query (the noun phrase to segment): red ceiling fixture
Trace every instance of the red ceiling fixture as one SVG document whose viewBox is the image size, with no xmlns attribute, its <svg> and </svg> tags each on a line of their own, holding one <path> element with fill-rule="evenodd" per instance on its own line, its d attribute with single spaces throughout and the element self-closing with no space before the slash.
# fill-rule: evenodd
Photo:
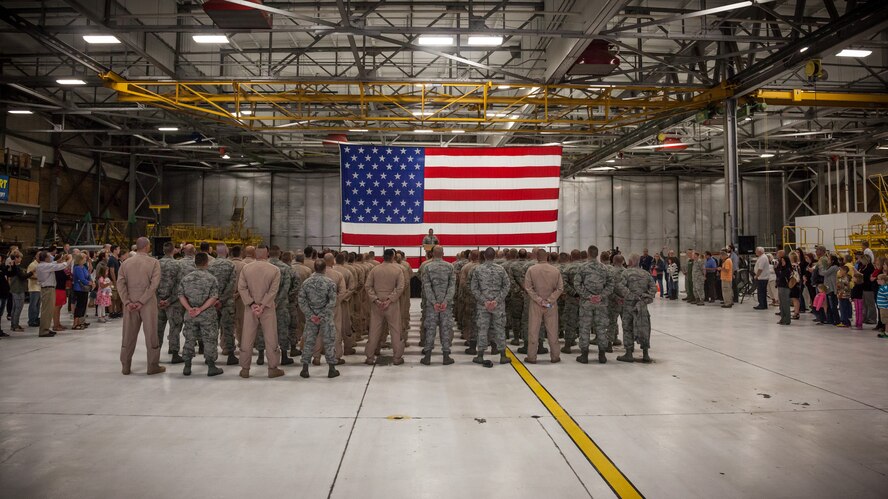
<svg viewBox="0 0 888 499">
<path fill-rule="evenodd" d="M 267 12 L 238 4 L 231 3 L 225 0 L 207 0 L 203 5 L 203 9 L 207 15 L 211 18 L 215 25 L 224 29 L 270 29 L 272 26 L 271 18 Z M 262 5 L 262 0 L 246 0 L 259 5 Z"/>
<path fill-rule="evenodd" d="M 620 64 L 620 60 L 617 55 L 611 52 L 609 42 L 605 40 L 593 40 L 583 52 L 572 68 L 567 73 L 574 75 L 607 75 L 614 71 Z"/>
</svg>

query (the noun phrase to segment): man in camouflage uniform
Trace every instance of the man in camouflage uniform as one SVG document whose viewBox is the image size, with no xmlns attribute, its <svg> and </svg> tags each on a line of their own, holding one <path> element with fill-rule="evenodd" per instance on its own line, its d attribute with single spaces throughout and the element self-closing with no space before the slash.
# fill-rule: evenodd
<svg viewBox="0 0 888 499">
<path fill-rule="evenodd" d="M 201 252 L 195 258 L 195 270 L 191 272 L 180 281 L 177 294 L 181 304 L 186 311 L 184 329 L 185 343 L 183 351 L 185 365 L 182 375 L 191 376 L 192 360 L 195 354 L 195 339 L 200 338 L 205 346 L 204 355 L 208 369 L 207 376 L 215 376 L 223 373 L 222 369 L 216 367 L 215 362 L 218 354 L 217 347 L 219 328 L 217 312 L 214 307 L 219 295 L 219 286 L 217 280 L 208 270 L 208 254 Z"/>
<path fill-rule="evenodd" d="M 298 305 L 298 292 L 300 286 L 291 286 L 291 294 L 289 298 L 290 308 L 290 326 L 288 334 L 289 338 L 290 348 L 289 356 L 295 358 L 301 356 L 302 352 L 299 347 L 304 329 L 305 323 L 305 317 Z M 300 253 L 293 253 L 288 251 L 282 254 L 281 260 L 292 268 L 300 283 L 304 282 L 313 272 L 302 264 L 305 256 Z"/>
<path fill-rule="evenodd" d="M 510 363 L 505 352 L 505 299 L 509 290 L 509 277 L 504 269 L 493 262 L 497 252 L 490 246 L 484 253 L 484 262 L 475 268 L 471 278 L 471 292 L 477 305 L 475 316 L 477 323 L 477 354 L 473 361 L 486 367 L 493 367 L 493 362 L 484 360 L 483 356 L 487 346 L 489 337 L 493 337 L 500 355 L 500 364 Z"/>
<path fill-rule="evenodd" d="M 424 333 L 423 344 L 423 358 L 420 362 L 424 365 L 430 365 L 436 330 L 440 327 L 440 339 L 443 355 L 443 365 L 449 365 L 455 363 L 450 356 L 453 331 L 452 311 L 449 305 L 455 292 L 455 278 L 452 265 L 443 260 L 443 248 L 436 245 L 431 254 L 432 259 L 424 261 L 420 268 L 420 276 L 423 287 L 424 312 L 423 329 Z"/>
<path fill-rule="evenodd" d="M 693 265 L 692 272 L 692 277 L 695 301 L 693 303 L 700 306 L 704 306 L 705 302 L 704 298 L 705 294 L 704 285 L 705 287 L 705 262 L 706 258 L 704 252 L 694 253 L 697 258 Z"/>
<path fill-rule="evenodd" d="M 687 264 L 684 269 L 683 272 L 685 276 L 685 286 L 686 296 L 683 300 L 688 302 L 690 304 L 696 303 L 696 299 L 694 293 L 694 289 L 692 277 L 695 258 L 695 254 L 692 249 L 688 249 L 686 253 L 687 259 Z"/>
<path fill-rule="evenodd" d="M 216 279 L 219 285 L 219 299 L 216 305 L 219 315 L 222 343 L 222 354 L 227 356 L 226 365 L 238 365 L 238 360 L 235 354 L 234 311 L 234 297 L 236 289 L 236 268 L 234 263 L 228 259 L 228 246 L 224 243 L 218 243 L 217 248 L 217 257 L 208 265 L 208 270 Z"/>
<path fill-rule="evenodd" d="M 617 360 L 625 362 L 634 362 L 633 353 L 635 341 L 638 340 L 643 351 L 643 357 L 642 362 L 647 363 L 653 362 L 649 356 L 651 326 L 650 321 L 650 316 L 647 306 L 653 301 L 657 291 L 656 285 L 651 275 L 638 267 L 639 256 L 634 254 L 629 257 L 628 267 L 622 274 L 622 279 L 626 289 L 626 294 L 623 310 L 625 355 L 618 357 Z"/>
<path fill-rule="evenodd" d="M 624 300 L 627 293 L 622 275 L 624 270 L 624 257 L 618 254 L 613 256 L 610 267 L 614 277 L 614 291 L 609 301 L 608 315 L 609 321 L 608 326 L 609 342 L 607 352 L 609 353 L 613 352 L 613 347 L 622 345 L 619 336 L 619 330 L 617 320 L 622 314 Z"/>
<path fill-rule="evenodd" d="M 580 301 L 579 328 L 579 345 L 581 354 L 576 360 L 581 363 L 588 363 L 590 336 L 593 324 L 597 337 L 599 363 L 607 363 L 606 352 L 608 344 L 608 335 L 607 331 L 608 323 L 607 308 L 609 300 L 614 288 L 613 276 L 610 270 L 598 261 L 598 247 L 590 246 L 588 250 L 588 260 L 580 265 L 577 269 L 574 278 L 573 286 L 579 295 Z"/>
<path fill-rule="evenodd" d="M 564 312 L 563 316 L 564 328 L 564 346 L 560 351 L 567 354 L 572 353 L 572 346 L 576 344 L 578 333 L 579 307 L 579 296 L 572 284 L 576 270 L 581 263 L 579 250 L 573 250 L 570 255 L 570 262 L 562 266 L 561 270 L 564 289 Z"/>
<path fill-rule="evenodd" d="M 332 280 L 325 276 L 326 264 L 322 258 L 314 262 L 315 273 L 301 283 L 298 293 L 298 304 L 307 320 L 303 336 L 304 340 L 301 377 L 309 379 L 309 367 L 319 331 L 322 336 L 322 342 L 328 367 L 328 378 L 334 378 L 340 374 L 336 368 L 337 360 L 335 352 L 335 335 L 334 312 L 337 302 L 337 289 Z"/>
<path fill-rule="evenodd" d="M 419 346 L 425 348 L 425 337 L 426 311 L 427 299 L 424 284 L 422 285 L 420 294 L 421 304 L 421 313 L 420 322 L 421 326 Z M 428 263 L 432 261 L 433 257 L 433 250 L 426 251 L 426 256 L 420 264 L 418 268 L 417 273 L 421 283 L 425 283 L 425 268 Z M 451 273 L 452 271 L 452 265 L 451 267 Z"/>
<path fill-rule="evenodd" d="M 506 298 L 506 320 L 505 333 L 508 340 L 513 334 L 514 326 L 512 323 L 512 317 L 509 311 L 509 306 L 516 290 L 512 284 L 511 273 L 511 268 L 517 256 L 517 251 L 508 249 L 503 252 L 504 256 L 504 259 L 501 265 L 510 278 L 510 283 L 509 292 Z"/>
<path fill-rule="evenodd" d="M 470 262 L 463 266 L 459 274 L 458 283 L 461 289 L 462 299 L 462 309 L 457 311 L 463 318 L 463 334 L 467 341 L 468 348 L 465 351 L 466 354 L 475 355 L 477 343 L 476 312 L 476 303 L 474 295 L 471 289 L 471 281 L 473 272 L 479 264 L 479 259 L 480 255 L 478 250 L 471 250 L 469 258 Z"/>
<path fill-rule="evenodd" d="M 169 306 L 167 310 L 167 315 L 170 325 L 170 329 L 168 337 L 170 342 L 169 351 L 172 355 L 171 363 L 175 364 L 184 362 L 184 359 L 178 354 L 180 347 L 180 336 L 184 323 L 184 317 L 185 311 L 180 303 L 174 303 Z M 179 267 L 179 282 L 195 269 L 194 261 L 195 253 L 195 247 L 191 244 L 186 244 L 182 250 L 184 257 L 176 262 Z M 203 346 L 200 342 L 200 353 L 203 353 Z"/>
<path fill-rule="evenodd" d="M 178 353 L 179 347 L 178 332 L 173 338 L 173 333 L 176 328 L 176 318 L 181 322 L 183 310 L 177 296 L 178 286 L 180 279 L 180 267 L 178 263 L 173 257 L 174 246 L 170 241 L 163 244 L 164 257 L 159 260 L 161 271 L 161 278 L 156 293 L 158 305 L 158 321 L 157 330 L 159 347 L 162 347 L 164 333 L 168 322 L 170 326 L 170 344 L 169 351 L 172 355 L 172 363 L 179 363 L 184 362 Z M 181 323 L 177 326 L 181 329 Z"/>
<path fill-rule="evenodd" d="M 288 356 L 289 348 L 289 325 L 290 321 L 289 306 L 289 299 L 294 283 L 298 278 L 291 267 L 280 260 L 281 252 L 280 246 L 272 245 L 269 249 L 269 257 L 268 262 L 279 268 L 281 274 L 278 292 L 275 299 L 275 311 L 277 326 L 278 343 L 281 350 L 281 365 L 288 365 L 292 364 L 296 361 Z M 294 288 L 298 288 L 299 284 L 297 281 Z"/>
<path fill-rule="evenodd" d="M 511 297 L 507 305 L 507 313 L 510 315 L 512 324 L 512 345 L 520 345 L 522 336 L 526 336 L 526 329 L 522 332 L 522 318 L 524 311 L 524 299 L 525 293 L 523 289 L 524 275 L 524 270 L 527 266 L 527 252 L 524 248 L 516 251 L 516 257 L 518 258 L 511 263 L 508 270 L 510 278 Z"/>
<path fill-rule="evenodd" d="M 456 277 L 456 289 L 454 299 L 454 307 L 453 312 L 455 321 L 462 334 L 462 338 L 465 339 L 465 334 L 463 331 L 464 326 L 462 313 L 463 300 L 463 296 L 460 278 L 462 268 L 469 263 L 468 257 L 470 253 L 469 249 L 458 254 L 457 261 L 453 264 L 455 277 Z"/>
</svg>

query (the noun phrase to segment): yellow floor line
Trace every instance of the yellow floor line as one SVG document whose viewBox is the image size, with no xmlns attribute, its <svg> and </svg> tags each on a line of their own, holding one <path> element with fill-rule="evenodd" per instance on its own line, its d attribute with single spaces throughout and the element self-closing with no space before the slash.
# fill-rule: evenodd
<svg viewBox="0 0 888 499">
<path fill-rule="evenodd" d="M 540 383 L 527 368 L 514 354 L 510 348 L 506 352 L 511 361 L 511 365 L 532 391 L 543 404 L 616 495 L 621 498 L 644 498 L 642 494 L 576 422 L 572 417 Z"/>
</svg>

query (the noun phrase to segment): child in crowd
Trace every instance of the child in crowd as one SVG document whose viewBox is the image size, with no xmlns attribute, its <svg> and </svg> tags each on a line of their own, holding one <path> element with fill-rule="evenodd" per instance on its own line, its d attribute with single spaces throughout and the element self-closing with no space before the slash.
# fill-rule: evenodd
<svg viewBox="0 0 888 499">
<path fill-rule="evenodd" d="M 826 322 L 826 311 L 827 289 L 825 285 L 821 284 L 817 286 L 818 292 L 813 301 L 812 306 L 812 310 L 815 315 L 815 324 L 821 325 Z"/>
<path fill-rule="evenodd" d="M 859 330 L 863 328 L 864 316 L 863 282 L 863 274 L 855 272 L 852 280 L 854 284 L 851 290 L 851 299 L 853 303 L 855 318 L 854 327 Z"/>
<path fill-rule="evenodd" d="M 878 289 L 876 297 L 876 302 L 882 324 L 888 324 L 888 274 L 879 274 L 877 279 L 878 285 Z M 877 335 L 881 338 L 888 337 L 884 332 Z"/>
<path fill-rule="evenodd" d="M 839 320 L 836 327 L 850 327 L 851 316 L 852 312 L 850 281 L 847 267 L 843 265 L 838 269 L 836 279 L 836 293 L 838 301 L 839 316 Z"/>
<path fill-rule="evenodd" d="M 107 323 L 106 310 L 111 304 L 111 297 L 112 293 L 111 286 L 111 281 L 107 276 L 107 272 L 108 270 L 106 266 L 101 266 L 98 271 L 98 287 L 96 299 L 96 304 L 98 311 L 98 322 L 103 323 Z"/>
<path fill-rule="evenodd" d="M 672 280 L 672 285 L 670 290 L 669 300 L 676 300 L 678 297 L 678 290 L 679 272 L 678 259 L 675 257 L 669 257 L 668 259 L 667 274 L 668 278 Z"/>
</svg>

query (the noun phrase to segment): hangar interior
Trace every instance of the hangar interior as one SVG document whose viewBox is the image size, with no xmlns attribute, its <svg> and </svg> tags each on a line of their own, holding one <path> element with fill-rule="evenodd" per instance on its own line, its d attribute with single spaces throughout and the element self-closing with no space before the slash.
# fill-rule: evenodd
<svg viewBox="0 0 888 499">
<path fill-rule="evenodd" d="M 31 251 L 58 243 L 87 248 L 106 243 L 128 247 L 138 237 L 176 228 L 191 242 L 202 240 L 199 228 L 236 226 L 268 244 L 294 251 L 341 247 L 340 143 L 459 148 L 559 146 L 562 151 L 555 252 L 597 246 L 629 253 L 674 249 L 684 267 L 687 248 L 716 251 L 749 235 L 769 253 L 785 248 L 846 250 L 866 239 L 880 257 L 888 255 L 888 44 L 888 4 L 879 0 L 378 0 L 7 0 L 0 3 L 0 133 L 8 188 L 0 204 L 0 250 L 14 245 Z M 410 340 L 405 366 L 365 366 L 351 355 L 338 380 L 241 380 L 229 369 L 221 380 L 183 379 L 169 366 L 165 377 L 121 377 L 116 361 L 120 323 L 100 324 L 47 341 L 25 333 L 0 340 L 0 375 L 8 382 L 0 400 L 0 484 L 9 497 L 129 497 L 287 493 L 305 497 L 454 497 L 463 495 L 593 497 L 883 497 L 888 487 L 888 390 L 884 390 L 885 341 L 871 332 L 816 328 L 807 316 L 780 329 L 772 315 L 751 310 L 752 297 L 728 310 L 655 300 L 651 305 L 653 365 L 597 364 L 524 365 L 515 355 L 512 365 L 478 370 L 456 338 L 457 366 L 420 366 L 421 304 L 415 296 L 410 307 Z"/>
</svg>

